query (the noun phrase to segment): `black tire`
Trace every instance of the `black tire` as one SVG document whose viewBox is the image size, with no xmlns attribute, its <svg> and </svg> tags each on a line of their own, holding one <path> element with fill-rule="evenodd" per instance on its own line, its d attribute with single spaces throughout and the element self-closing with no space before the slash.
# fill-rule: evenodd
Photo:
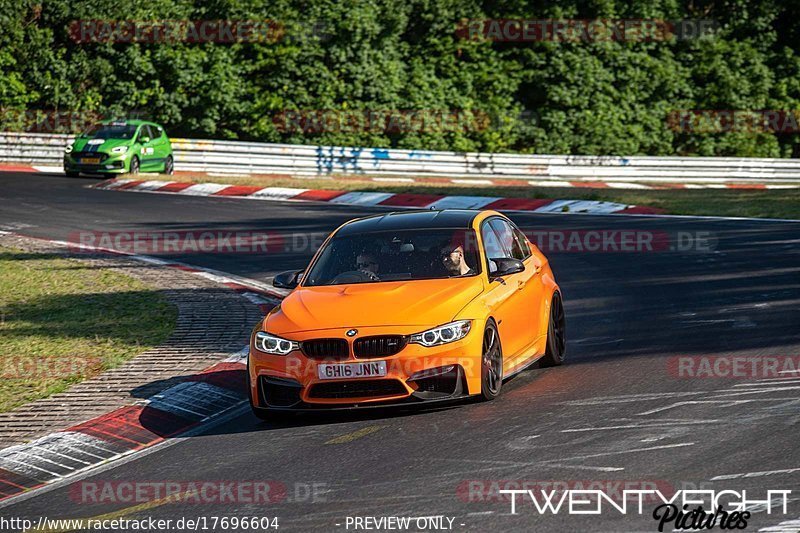
<svg viewBox="0 0 800 533">
<path fill-rule="evenodd" d="M 503 364 L 502 349 L 498 330 L 494 321 L 490 319 L 484 331 L 483 338 L 481 360 L 481 395 L 482 399 L 487 401 L 495 399 L 499 395 L 502 388 L 503 372 Z"/>
<path fill-rule="evenodd" d="M 134 175 L 138 175 L 140 170 L 140 165 L 139 160 L 137 156 L 133 156 L 133 157 L 130 162 L 129 167 L 129 172 L 127 173 Z"/>
<path fill-rule="evenodd" d="M 565 359 L 566 341 L 566 322 L 562 299 L 559 292 L 555 292 L 552 299 L 551 305 L 551 309 L 548 326 L 546 352 L 544 356 L 541 360 L 541 367 L 549 367 L 561 365 Z"/>
<path fill-rule="evenodd" d="M 169 175 L 173 175 L 174 173 L 174 163 L 172 155 L 168 156 L 165 162 L 164 174 Z"/>
<path fill-rule="evenodd" d="M 65 171 L 66 176 L 71 178 L 75 178 L 80 176 L 80 172 L 72 171 Z"/>
</svg>

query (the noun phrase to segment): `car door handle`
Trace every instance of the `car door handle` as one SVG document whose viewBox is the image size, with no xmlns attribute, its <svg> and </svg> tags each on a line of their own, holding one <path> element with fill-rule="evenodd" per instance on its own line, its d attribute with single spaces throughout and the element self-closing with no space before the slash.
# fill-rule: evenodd
<svg viewBox="0 0 800 533">
<path fill-rule="evenodd" d="M 526 281 L 520 280 L 518 280 L 518 290 L 522 290 L 525 286 L 526 285 Z"/>
</svg>

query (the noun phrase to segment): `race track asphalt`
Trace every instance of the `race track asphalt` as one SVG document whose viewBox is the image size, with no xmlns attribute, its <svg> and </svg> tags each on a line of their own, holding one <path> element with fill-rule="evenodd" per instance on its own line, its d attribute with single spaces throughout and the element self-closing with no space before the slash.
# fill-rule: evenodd
<svg viewBox="0 0 800 533">
<path fill-rule="evenodd" d="M 605 490 L 627 481 L 630 488 L 745 490 L 762 499 L 767 490 L 793 489 L 788 514 L 757 512 L 749 520 L 750 531 L 800 517 L 800 379 L 766 380 L 760 375 L 736 378 L 689 377 L 675 374 L 676 356 L 800 356 L 800 222 L 613 216 L 509 214 L 523 229 L 568 232 L 637 230 L 691 249 L 628 252 L 546 250 L 564 294 L 568 323 L 568 363 L 555 369 L 529 369 L 506 383 L 501 398 L 491 403 L 468 403 L 432 411 L 374 412 L 306 417 L 284 423 L 264 423 L 246 411 L 220 425 L 87 477 L 86 481 L 237 480 L 273 480 L 287 488 L 287 499 L 271 505 L 244 503 L 208 504 L 178 503 L 131 508 L 131 503 L 83 504 L 71 497 L 68 483 L 0 507 L 0 516 L 66 518 L 109 516 L 173 518 L 204 516 L 279 517 L 281 531 L 347 531 L 347 516 L 444 516 L 452 518 L 454 531 L 657 531 L 650 502 L 642 515 L 605 509 L 603 515 L 540 514 L 520 497 L 515 515 L 508 503 L 477 489 L 491 482 L 525 481 L 537 487 L 560 481 L 575 489 L 590 482 Z M 325 235 L 350 218 L 387 211 L 379 208 L 103 191 L 85 188 L 94 181 L 44 174 L 0 174 L 0 228 L 35 237 L 67 240 L 82 231 L 201 230 L 276 232 L 284 239 Z M 279 271 L 304 267 L 314 248 L 300 245 L 266 253 L 185 253 L 171 258 L 265 281 Z"/>
</svg>

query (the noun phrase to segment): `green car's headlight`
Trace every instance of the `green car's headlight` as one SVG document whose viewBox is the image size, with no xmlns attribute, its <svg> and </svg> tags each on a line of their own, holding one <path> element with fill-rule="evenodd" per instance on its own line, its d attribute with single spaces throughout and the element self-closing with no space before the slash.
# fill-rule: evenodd
<svg viewBox="0 0 800 533">
<path fill-rule="evenodd" d="M 295 350 L 299 349 L 299 343 L 281 338 L 264 332 L 257 332 L 255 338 L 255 348 L 259 351 L 271 354 L 284 356 Z"/>
<path fill-rule="evenodd" d="M 471 326 L 471 320 L 461 320 L 446 324 L 418 333 L 411 335 L 410 342 L 419 344 L 428 347 L 449 343 L 462 339 L 469 333 Z"/>
<path fill-rule="evenodd" d="M 70 154 L 73 150 L 73 146 L 74 145 L 70 144 L 65 147 L 65 152 L 66 154 Z"/>
<path fill-rule="evenodd" d="M 112 148 L 111 153 L 118 154 L 122 154 L 127 152 L 128 150 L 128 146 L 119 146 Z"/>
</svg>

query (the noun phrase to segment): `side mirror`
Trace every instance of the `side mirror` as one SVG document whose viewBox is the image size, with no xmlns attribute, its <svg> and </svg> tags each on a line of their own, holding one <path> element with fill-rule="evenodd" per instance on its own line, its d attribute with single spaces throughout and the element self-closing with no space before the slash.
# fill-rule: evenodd
<svg viewBox="0 0 800 533">
<path fill-rule="evenodd" d="M 139 143 L 141 144 L 145 144 L 151 141 L 150 137 L 146 136 L 142 136 L 141 138 L 140 136 Z"/>
<path fill-rule="evenodd" d="M 524 271 L 525 269 L 523 262 L 517 259 L 509 258 L 496 258 L 489 260 L 494 262 L 497 267 L 495 271 L 490 273 L 490 278 L 495 279 L 517 273 Z"/>
<path fill-rule="evenodd" d="M 273 279 L 273 286 L 277 288 L 289 289 L 293 289 L 298 286 L 303 270 L 297 271 L 287 271 L 277 274 Z"/>
</svg>

